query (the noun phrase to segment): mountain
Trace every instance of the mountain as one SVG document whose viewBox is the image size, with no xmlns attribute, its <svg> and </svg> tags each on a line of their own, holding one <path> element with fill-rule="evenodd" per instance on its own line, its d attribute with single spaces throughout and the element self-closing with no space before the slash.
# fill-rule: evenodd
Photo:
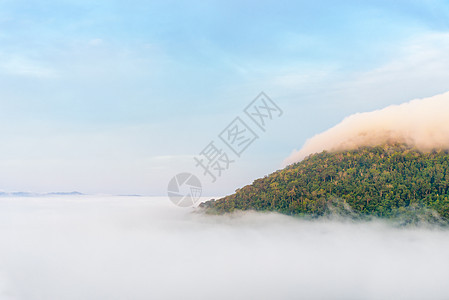
<svg viewBox="0 0 449 300">
<path fill-rule="evenodd" d="M 44 193 L 24 192 L 8 192 L 0 191 L 0 197 L 32 197 L 53 196 L 77 196 L 86 195 L 84 194 L 76 191 L 70 192 L 54 192 Z"/>
<path fill-rule="evenodd" d="M 360 148 L 352 150 L 331 153 L 327 152 L 310 155 L 302 161 L 291 165 L 268 176 L 255 180 L 252 184 L 239 189 L 233 194 L 218 200 L 211 200 L 200 205 L 209 213 L 222 213 L 240 210 L 273 211 L 291 215 L 320 216 L 337 207 L 362 216 L 394 217 L 401 213 L 413 210 L 418 210 L 438 216 L 445 220 L 449 220 L 449 155 L 447 151 L 421 152 L 414 148 L 401 144 L 386 144 L 382 146 Z"/>
<path fill-rule="evenodd" d="M 71 192 L 52 192 L 44 194 L 44 195 L 49 196 L 80 196 L 85 195 L 85 194 L 75 191 Z"/>
</svg>

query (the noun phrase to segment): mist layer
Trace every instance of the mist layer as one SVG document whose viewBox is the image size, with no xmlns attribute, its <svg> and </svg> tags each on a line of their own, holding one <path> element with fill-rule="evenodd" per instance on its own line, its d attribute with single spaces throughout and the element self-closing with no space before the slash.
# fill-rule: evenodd
<svg viewBox="0 0 449 300">
<path fill-rule="evenodd" d="M 422 99 L 418 99 L 399 105 L 393 105 L 379 110 L 351 115 L 335 126 L 309 139 L 300 150 L 295 152 L 284 161 L 285 165 L 300 161 L 310 154 L 326 151 L 350 150 L 363 146 L 374 146 L 389 143 L 403 143 L 423 151 L 428 151 L 434 149 L 449 149 L 449 92 L 439 95 Z"/>
<path fill-rule="evenodd" d="M 243 213 L 225 216 L 207 216 L 176 207 L 166 198 L 76 197 L 70 199 L 48 198 L 0 199 L 0 299 L 96 300 L 103 299 L 447 299 L 449 288 L 447 283 L 449 232 L 443 229 L 422 227 L 399 228 L 380 222 L 355 223 L 347 220 L 306 221 L 276 214 Z"/>
</svg>

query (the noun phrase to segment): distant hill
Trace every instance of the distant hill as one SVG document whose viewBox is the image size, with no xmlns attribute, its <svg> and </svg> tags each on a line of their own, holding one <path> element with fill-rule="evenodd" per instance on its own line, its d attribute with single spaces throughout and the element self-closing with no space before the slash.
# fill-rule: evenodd
<svg viewBox="0 0 449 300">
<path fill-rule="evenodd" d="M 0 191 L 0 197 L 30 197 L 51 196 L 69 196 L 86 195 L 84 194 L 76 191 L 70 192 L 54 192 L 44 193 L 24 192 L 8 192 Z"/>
<path fill-rule="evenodd" d="M 85 194 L 75 191 L 73 192 L 53 192 L 44 194 L 44 195 L 53 196 L 53 195 L 56 196 L 70 196 L 85 195 Z"/>
<path fill-rule="evenodd" d="M 291 215 L 321 216 L 334 206 L 343 207 L 358 214 L 390 218 L 412 209 L 424 209 L 428 211 L 436 211 L 444 220 L 449 220 L 449 155 L 447 151 L 435 151 L 428 153 L 423 153 L 404 145 L 394 144 L 333 153 L 324 152 L 312 155 L 300 162 L 291 165 L 268 176 L 255 180 L 252 184 L 239 189 L 233 194 L 218 200 L 212 200 L 199 205 L 209 213 L 222 213 L 240 210 L 273 211 Z"/>
</svg>

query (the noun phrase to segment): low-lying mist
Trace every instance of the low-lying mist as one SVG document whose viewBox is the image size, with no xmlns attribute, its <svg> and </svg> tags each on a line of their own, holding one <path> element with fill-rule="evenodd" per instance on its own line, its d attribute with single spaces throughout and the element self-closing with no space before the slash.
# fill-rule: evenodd
<svg viewBox="0 0 449 300">
<path fill-rule="evenodd" d="M 422 99 L 418 99 L 399 105 L 394 105 L 372 112 L 358 113 L 345 118 L 342 122 L 322 133 L 316 135 L 307 141 L 302 148 L 291 155 L 284 161 L 285 165 L 300 161 L 310 154 L 321 152 L 325 150 L 329 151 L 348 150 L 355 149 L 361 146 L 374 146 L 389 143 L 403 143 L 423 151 L 428 151 L 434 149 L 449 149 L 449 120 L 448 116 L 449 106 L 449 92 L 444 94 Z"/>
<path fill-rule="evenodd" d="M 443 228 L 423 226 L 399 227 L 379 221 L 355 222 L 348 219 L 308 221 L 275 214 L 243 213 L 225 216 L 210 216 L 173 206 L 169 200 L 164 198 L 114 197 L 0 198 L 0 299 L 43 299 L 48 300 L 97 299 L 447 299 L 449 288 L 447 272 L 449 268 L 449 231 Z"/>
</svg>

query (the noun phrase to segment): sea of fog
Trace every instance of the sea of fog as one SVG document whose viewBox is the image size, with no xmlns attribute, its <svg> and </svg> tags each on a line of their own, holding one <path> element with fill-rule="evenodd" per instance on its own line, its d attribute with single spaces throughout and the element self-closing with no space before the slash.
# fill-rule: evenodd
<svg viewBox="0 0 449 300">
<path fill-rule="evenodd" d="M 354 222 L 347 220 L 330 220 L 308 221 L 275 214 L 242 213 L 230 216 L 208 216 L 196 213 L 194 209 L 182 209 L 175 206 L 166 198 L 77 196 L 72 197 L 20 198 L 0 198 L 0 299 L 52 300 L 147 299 L 447 299 L 449 295 L 449 231 L 436 227 L 398 227 L 378 221 Z"/>
</svg>

